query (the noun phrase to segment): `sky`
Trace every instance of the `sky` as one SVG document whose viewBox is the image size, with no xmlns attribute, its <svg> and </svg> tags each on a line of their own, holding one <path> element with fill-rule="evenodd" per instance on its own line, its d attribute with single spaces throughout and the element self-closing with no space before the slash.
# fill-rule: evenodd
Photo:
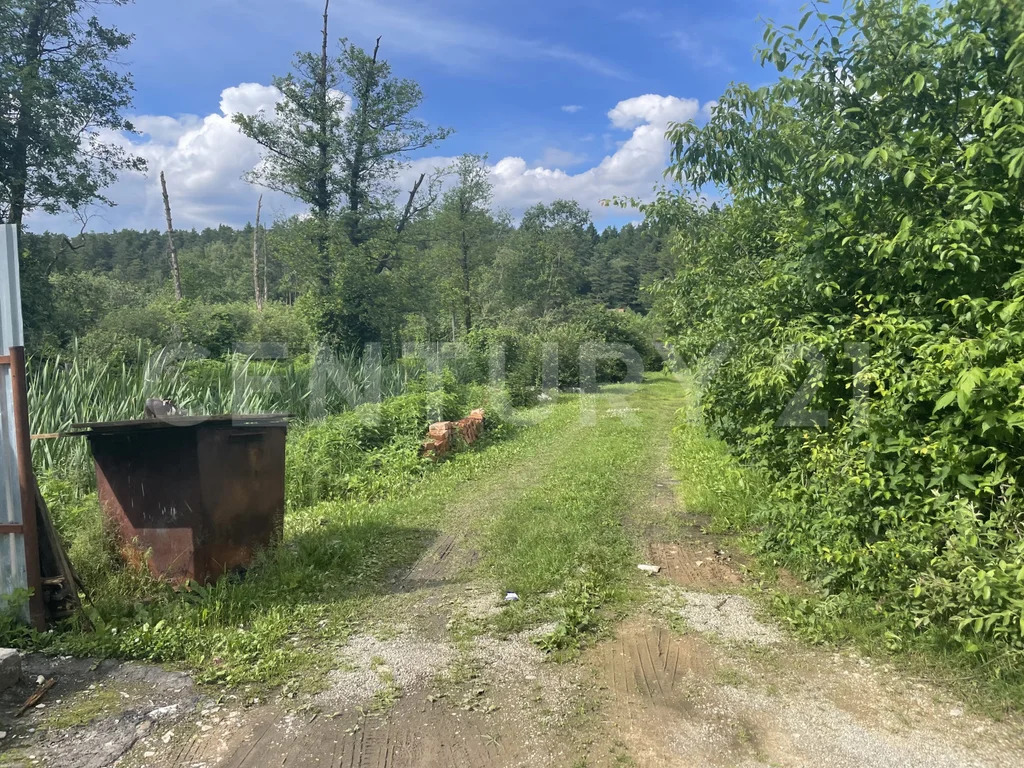
<svg viewBox="0 0 1024 768">
<path fill-rule="evenodd" d="M 601 205 L 610 196 L 650 197 L 668 165 L 669 147 L 663 136 L 669 121 L 704 120 L 715 100 L 733 80 L 759 85 L 775 78 L 754 59 L 766 19 L 793 24 L 804 0 L 641 0 L 636 6 L 608 0 L 517 0 L 503 3 L 468 0 L 331 0 L 331 39 L 345 37 L 370 50 L 377 36 L 395 75 L 417 80 L 425 96 L 418 115 L 432 124 L 455 130 L 440 146 L 417 153 L 399 181 L 406 189 L 419 172 L 442 166 L 464 152 L 487 154 L 496 206 L 515 216 L 535 203 L 571 197 L 590 210 L 599 227 L 635 218 L 635 213 Z M 264 216 L 275 219 L 301 212 L 301 203 L 246 183 L 242 176 L 259 162 L 260 152 L 230 121 L 235 112 L 273 111 L 276 95 L 271 78 L 288 73 L 295 51 L 318 49 L 324 0 L 139 0 L 135 5 L 101 7 L 101 20 L 136 37 L 121 59 L 134 78 L 136 93 L 130 117 L 141 135 L 109 137 L 148 160 L 148 174 L 124 174 L 106 193 L 117 206 L 88 209 L 86 231 L 163 228 L 159 173 L 166 172 L 176 226 L 180 229 L 243 225 L 254 218 L 257 197 L 264 192 Z M 27 221 L 32 230 L 78 231 L 83 225 L 71 215 L 34 215 Z"/>
</svg>

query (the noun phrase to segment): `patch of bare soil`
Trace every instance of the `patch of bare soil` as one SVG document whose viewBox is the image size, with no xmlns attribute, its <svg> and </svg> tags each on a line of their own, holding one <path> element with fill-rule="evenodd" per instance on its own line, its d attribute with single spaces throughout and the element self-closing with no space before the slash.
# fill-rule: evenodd
<svg viewBox="0 0 1024 768">
<path fill-rule="evenodd" d="M 573 742 L 561 734 L 582 691 L 569 669 L 545 663 L 543 654 L 523 635 L 502 639 L 482 635 L 457 642 L 451 638 L 427 639 L 412 628 L 386 640 L 360 635 L 347 642 L 338 669 L 329 675 L 326 689 L 300 712 L 286 710 L 281 702 L 245 712 L 237 710 L 223 716 L 215 728 L 198 718 L 188 736 L 141 764 L 152 766 L 221 766 L 225 768 L 259 768 L 284 765 L 363 766 L 568 766 L 574 754 Z"/>
<path fill-rule="evenodd" d="M 116 763 L 135 746 L 155 734 L 167 732 L 196 709 L 201 700 L 188 675 L 151 665 L 84 659 L 56 658 L 33 654 L 23 659 L 23 682 L 0 695 L 0 751 L 3 766 L 49 765 L 64 768 L 105 768 Z M 15 714 L 21 705 L 38 686 L 39 680 L 55 679 L 55 684 L 36 707 L 16 719 Z"/>
<path fill-rule="evenodd" d="M 685 588 L 708 591 L 735 590 L 744 584 L 742 573 L 733 561 L 732 556 L 713 539 L 697 540 L 693 538 L 669 542 L 651 542 L 647 545 L 649 562 L 661 566 L 661 574 L 666 579 Z"/>
</svg>

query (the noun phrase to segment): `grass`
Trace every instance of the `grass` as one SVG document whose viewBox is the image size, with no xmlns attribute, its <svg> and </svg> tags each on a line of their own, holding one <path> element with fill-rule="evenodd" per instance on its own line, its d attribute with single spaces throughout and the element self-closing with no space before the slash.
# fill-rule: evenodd
<svg viewBox="0 0 1024 768">
<path fill-rule="evenodd" d="M 684 378 L 681 384 L 684 400 L 672 432 L 671 462 L 679 481 L 678 493 L 684 498 L 688 511 L 694 515 L 705 515 L 711 518 L 711 529 L 716 532 L 748 530 L 755 518 L 758 505 L 764 497 L 766 487 L 762 478 L 752 470 L 744 466 L 730 453 L 726 444 L 718 438 L 701 422 L 692 382 Z"/>
<path fill-rule="evenodd" d="M 47 490 L 64 528 L 78 531 L 71 553 L 92 592 L 91 629 L 73 624 L 40 636 L 17 625 L 0 625 L 0 642 L 54 653 L 180 663 L 192 668 L 199 682 L 248 686 L 255 692 L 270 686 L 323 678 L 348 636 L 374 622 L 391 620 L 403 597 L 394 594 L 396 577 L 409 568 L 444 531 L 467 531 L 483 555 L 478 572 L 498 597 L 516 590 L 522 598 L 498 613 L 499 630 L 507 631 L 554 622 L 555 629 L 542 639 L 541 646 L 562 658 L 569 657 L 631 602 L 639 537 L 626 523 L 632 508 L 650 492 L 656 449 L 667 441 L 672 414 L 680 403 L 678 386 L 666 378 L 636 386 L 607 387 L 599 397 L 564 396 L 553 405 L 527 410 L 498 434 L 440 464 L 410 469 L 403 463 L 385 472 L 392 480 L 374 484 L 373 491 L 289 508 L 282 545 L 263 553 L 245 575 L 177 591 L 120 567 L 105 535 L 94 497 L 83 498 L 56 483 Z M 382 472 L 376 463 L 366 473 Z"/>
<path fill-rule="evenodd" d="M 123 707 L 123 699 L 119 691 L 103 687 L 98 687 L 85 695 L 63 703 L 51 711 L 45 720 L 45 726 L 52 729 L 59 730 L 86 725 L 99 718 L 120 712 Z"/>
<path fill-rule="evenodd" d="M 556 621 L 555 629 L 539 641 L 542 648 L 566 657 L 576 653 L 582 639 L 598 630 L 606 617 L 620 612 L 630 600 L 638 553 L 638 540 L 626 524 L 632 509 L 649 493 L 656 442 L 652 437 L 679 404 L 678 388 L 668 379 L 658 379 L 637 387 L 607 387 L 597 401 L 594 424 L 578 419 L 559 440 L 567 448 L 544 465 L 541 480 L 509 502 L 487 522 L 484 539 L 485 561 L 490 577 L 504 590 L 517 592 L 522 599 L 500 615 L 503 630 L 512 630 L 547 621 Z M 612 407 L 620 396 L 626 396 L 631 408 Z"/>
<path fill-rule="evenodd" d="M 385 364 L 379 357 L 351 355 L 321 359 L 315 363 L 307 360 L 264 361 L 238 354 L 223 360 L 193 359 L 193 352 L 185 345 L 148 354 L 141 341 L 135 356 L 140 362 L 123 363 L 94 358 L 77 352 L 40 361 L 28 361 L 30 420 L 33 433 L 65 432 L 75 423 L 140 418 L 147 397 L 170 397 L 184 412 L 195 415 L 277 412 L 308 420 L 348 410 L 359 404 L 403 394 L 425 369 L 419 358 Z M 34 463 L 38 472 L 45 474 L 57 470 L 91 486 L 91 461 L 85 440 L 38 440 L 34 446 Z"/>
<path fill-rule="evenodd" d="M 95 628 L 90 632 L 76 626 L 39 636 L 19 626 L 0 626 L 0 638 L 6 643 L 58 653 L 184 663 L 193 668 L 200 682 L 271 685 L 327 670 L 336 647 L 376 609 L 391 592 L 394 575 L 409 567 L 436 538 L 450 516 L 452 499 L 468 496 L 467 490 L 499 485 L 509 465 L 528 462 L 578 416 L 571 400 L 529 415 L 532 426 L 510 427 L 505 440 L 485 439 L 478 449 L 462 452 L 429 470 L 418 482 L 396 484 L 371 498 L 353 498 L 326 502 L 288 511 L 284 544 L 263 554 L 243 578 L 225 578 L 209 586 L 177 591 L 104 563 L 113 573 L 91 593 L 97 609 L 90 612 Z"/>
</svg>

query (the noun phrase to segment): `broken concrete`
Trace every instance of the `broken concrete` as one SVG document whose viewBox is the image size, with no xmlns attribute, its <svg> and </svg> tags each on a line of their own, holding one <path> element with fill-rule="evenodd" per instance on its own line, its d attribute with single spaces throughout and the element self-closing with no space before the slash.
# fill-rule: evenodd
<svg viewBox="0 0 1024 768">
<path fill-rule="evenodd" d="M 22 672 L 22 665 L 20 653 L 14 649 L 2 648 L 0 651 L 0 691 L 4 691 L 18 684 L 21 678 Z"/>
</svg>

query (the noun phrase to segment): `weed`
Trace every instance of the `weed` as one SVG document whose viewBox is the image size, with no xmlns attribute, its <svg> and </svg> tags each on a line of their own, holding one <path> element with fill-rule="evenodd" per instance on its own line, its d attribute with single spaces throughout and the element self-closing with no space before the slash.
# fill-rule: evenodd
<svg viewBox="0 0 1024 768">
<path fill-rule="evenodd" d="M 103 687 L 99 687 L 72 701 L 64 702 L 51 710 L 45 721 L 45 727 L 52 729 L 59 730 L 85 725 L 102 716 L 115 714 L 121 711 L 123 698 L 118 691 Z"/>
</svg>

